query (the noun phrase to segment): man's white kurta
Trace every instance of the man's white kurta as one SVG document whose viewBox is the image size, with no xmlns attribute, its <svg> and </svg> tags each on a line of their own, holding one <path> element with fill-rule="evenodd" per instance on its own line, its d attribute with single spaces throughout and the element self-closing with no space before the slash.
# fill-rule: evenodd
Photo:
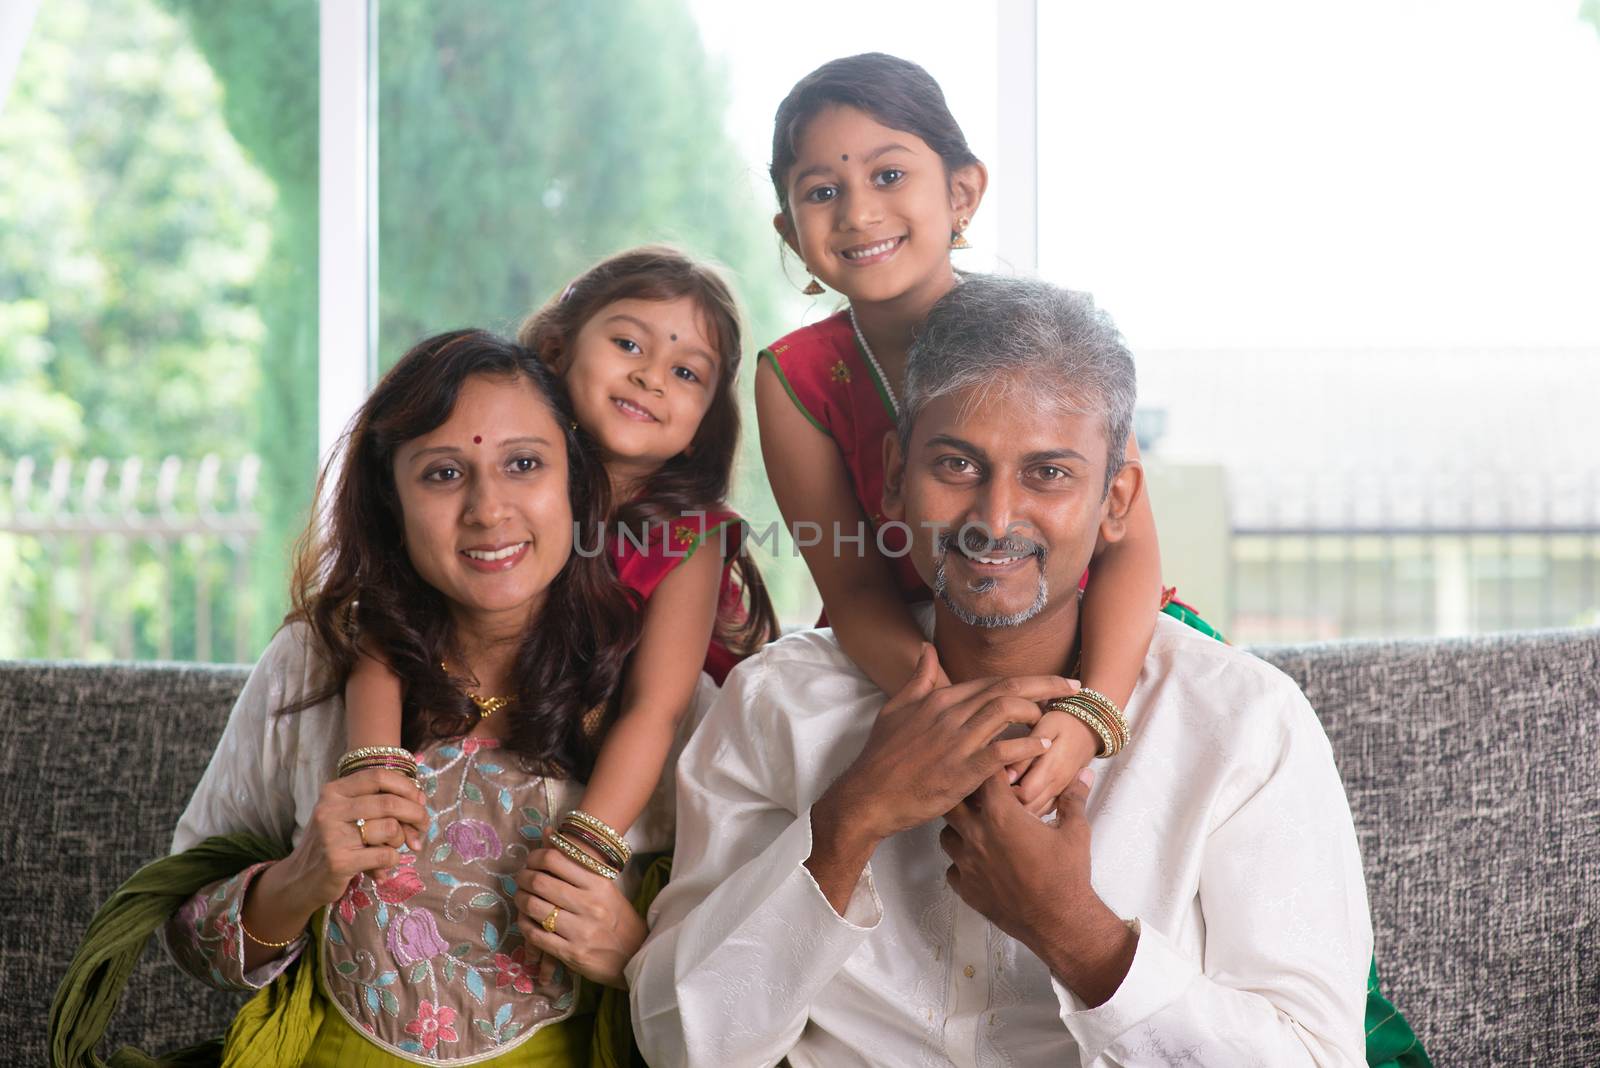
<svg viewBox="0 0 1600 1068">
<path fill-rule="evenodd" d="M 1127 714 L 1133 741 L 1116 759 L 1094 762 L 1098 777 L 1088 800 L 1094 888 L 1113 911 L 1137 922 L 1138 946 L 1130 972 L 1109 1002 L 1090 1010 L 1029 951 L 960 901 L 946 883 L 938 819 L 880 844 L 841 918 L 803 866 L 811 851 L 810 806 L 859 753 L 885 698 L 823 629 L 787 637 L 737 668 L 679 761 L 677 849 L 672 880 L 652 907 L 652 935 L 629 967 L 636 1034 L 651 1065 L 770 1066 L 786 1055 L 795 1068 L 877 1065 L 1045 1066 L 1164 1065 L 1364 1065 L 1363 1015 L 1372 934 L 1357 842 L 1328 742 L 1308 702 L 1288 678 L 1261 661 L 1162 616 Z"/>
</svg>

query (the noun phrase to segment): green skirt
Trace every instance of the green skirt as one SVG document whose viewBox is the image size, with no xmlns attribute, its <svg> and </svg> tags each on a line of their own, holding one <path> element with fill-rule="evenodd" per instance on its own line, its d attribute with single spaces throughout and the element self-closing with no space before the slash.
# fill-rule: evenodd
<svg viewBox="0 0 1600 1068">
<path fill-rule="evenodd" d="M 520 1045 L 504 1054 L 476 1063 L 487 1067 L 516 1065 L 520 1068 L 571 1068 L 588 1065 L 595 1020 L 591 1010 L 545 1026 Z M 390 1052 L 353 1027 L 336 1008 L 326 1005 L 322 1021 L 301 1068 L 392 1068 L 416 1063 Z"/>
</svg>

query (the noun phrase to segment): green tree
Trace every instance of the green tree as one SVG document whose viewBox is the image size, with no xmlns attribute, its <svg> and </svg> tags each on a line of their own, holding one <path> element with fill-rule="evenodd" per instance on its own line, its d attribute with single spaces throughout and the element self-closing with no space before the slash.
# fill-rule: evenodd
<svg viewBox="0 0 1600 1068">
<path fill-rule="evenodd" d="M 644 241 L 669 240 L 728 265 L 745 301 L 753 347 L 786 330 L 779 308 L 781 280 L 765 204 L 751 204 L 748 175 L 723 126 L 725 80 L 708 60 L 686 3 L 643 0 L 608 2 L 486 0 L 466 6 L 393 1 L 379 7 L 379 359 L 387 368 L 415 339 L 467 323 L 507 330 L 601 254 Z M 317 50 L 311 0 L 272 0 L 247 6 L 164 0 L 183 14 L 228 92 L 227 118 L 237 138 L 280 187 L 272 266 L 286 281 L 281 291 L 258 287 L 268 333 L 260 375 L 277 412 L 263 414 L 261 448 L 270 470 L 278 472 L 271 495 L 292 512 L 276 520 L 281 539 L 298 527 L 310 489 L 307 443 L 315 440 L 314 405 L 298 400 L 297 388 L 315 381 L 313 295 L 304 267 L 314 262 Z M 754 443 L 754 418 L 747 405 L 747 441 L 737 502 L 756 515 L 776 517 Z M 780 594 L 793 598 L 810 580 L 791 556 L 771 576 Z"/>
<path fill-rule="evenodd" d="M 245 4 L 220 4 L 197 0 L 161 0 L 165 7 L 181 16 L 225 91 L 222 114 L 233 137 L 276 188 L 277 198 L 267 219 L 272 237 L 270 251 L 252 290 L 265 329 L 257 353 L 259 388 L 255 395 L 255 448 L 262 459 L 261 502 L 264 526 L 253 569 L 255 649 L 263 646 L 285 611 L 290 546 L 306 524 L 317 469 L 318 293 L 317 289 L 318 203 L 319 14 L 317 0 L 266 0 Z"/>
<path fill-rule="evenodd" d="M 557 291 L 596 257 L 645 240 L 669 240 L 732 266 L 759 318 L 770 312 L 770 287 L 752 281 L 772 276 L 770 252 L 756 248 L 765 220 L 746 213 L 737 194 L 746 187 L 744 168 L 723 128 L 724 80 L 710 67 L 685 4 L 626 0 L 598 5 L 570 0 L 533 4 L 503 0 L 448 10 L 421 3 L 384 3 L 380 18 L 380 327 L 382 354 L 388 363 L 420 335 L 461 323 L 510 323 Z"/>
<path fill-rule="evenodd" d="M 0 448 L 11 454 L 60 451 L 109 456 L 208 451 L 237 455 L 249 447 L 249 424 L 240 422 L 254 388 L 261 327 L 251 290 L 270 236 L 262 219 L 273 199 L 272 188 L 245 158 L 217 114 L 221 94 L 209 68 L 190 46 L 183 28 L 142 0 L 63 0 L 42 7 L 0 127 L 0 378 L 7 385 Z"/>
<path fill-rule="evenodd" d="M 90 457 L 240 455 L 253 445 L 251 412 L 262 324 L 251 289 L 265 256 L 273 189 L 243 155 L 220 117 L 221 88 L 180 24 L 146 0 L 61 0 L 41 8 L 0 123 L 0 457 L 75 457 L 80 465 Z M 17 592 L 25 626 L 6 635 L 0 656 L 41 648 L 40 636 L 91 597 L 102 618 L 132 615 L 132 649 L 146 656 L 158 650 L 168 581 L 177 586 L 174 651 L 193 649 L 192 587 L 196 573 L 181 549 L 166 574 L 154 554 L 126 540 L 102 539 L 48 552 L 30 540 L 12 538 L 0 550 L 0 583 Z M 227 613 L 231 604 L 218 573 L 218 608 Z M 86 569 L 78 558 L 88 552 L 101 562 Z M 104 643 L 84 651 L 112 651 Z"/>
<path fill-rule="evenodd" d="M 316 471 L 318 162 L 318 6 L 315 0 L 264 0 L 250 5 L 164 0 L 58 0 L 42 9 L 0 127 L 0 456 L 260 454 L 265 535 L 257 544 L 249 591 L 226 589 L 232 575 L 208 573 L 221 601 L 248 595 L 254 605 L 249 648 L 260 648 L 283 613 L 289 543 L 304 525 Z M 727 264 L 746 302 L 752 348 L 784 330 L 774 240 L 722 122 L 725 81 L 708 61 L 686 3 L 625 0 L 599 5 L 560 0 L 439 5 L 391 0 L 380 6 L 380 358 L 386 367 L 418 336 L 469 322 L 506 330 L 599 255 L 642 241 L 669 240 Z M 200 558 L 182 551 L 164 565 L 142 558 L 120 595 L 140 603 L 140 655 L 149 655 L 163 581 L 191 590 Z M 47 626 L 44 610 L 84 595 L 62 560 L 19 560 L 15 542 L 0 547 L 0 568 L 25 569 L 32 632 Z M 754 517 L 774 517 L 750 419 L 737 503 Z M 770 578 L 781 591 L 809 585 L 802 566 L 792 558 Z M 179 637 L 174 652 L 192 656 L 192 639 Z"/>
</svg>

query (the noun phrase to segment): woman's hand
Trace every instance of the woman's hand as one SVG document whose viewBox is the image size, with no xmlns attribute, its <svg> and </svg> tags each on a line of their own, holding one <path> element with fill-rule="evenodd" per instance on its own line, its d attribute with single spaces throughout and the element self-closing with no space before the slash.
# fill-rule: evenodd
<svg viewBox="0 0 1600 1068">
<path fill-rule="evenodd" d="M 244 964 L 247 971 L 281 955 L 281 943 L 297 937 L 317 909 L 340 899 L 357 873 L 391 868 L 400 862 L 399 846 L 404 843 L 419 849 L 428 820 L 425 795 L 408 777 L 390 769 L 371 769 L 325 784 L 305 832 L 288 857 L 267 867 L 251 883 L 240 913 L 246 931 Z M 356 825 L 357 818 L 365 821 L 363 828 Z"/>
<path fill-rule="evenodd" d="M 337 900 L 344 894 L 351 879 L 362 872 L 385 870 L 400 863 L 399 847 L 405 843 L 414 851 L 420 848 L 428 823 L 425 794 L 408 776 L 389 769 L 371 769 L 325 784 L 302 839 L 282 864 L 293 877 L 292 887 L 313 910 Z"/>
<path fill-rule="evenodd" d="M 520 889 L 515 898 L 519 926 L 531 949 L 541 953 L 540 982 L 548 982 L 556 959 L 584 977 L 611 987 L 625 988 L 624 967 L 641 946 L 647 932 L 646 924 L 612 881 L 588 871 L 554 849 L 534 849 L 516 881 Z M 557 910 L 552 933 L 543 926 L 553 910 Z"/>
</svg>

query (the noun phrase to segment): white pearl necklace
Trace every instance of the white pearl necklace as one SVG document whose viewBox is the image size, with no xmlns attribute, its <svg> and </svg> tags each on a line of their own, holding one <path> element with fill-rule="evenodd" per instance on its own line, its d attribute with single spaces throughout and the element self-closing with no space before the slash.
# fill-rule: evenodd
<svg viewBox="0 0 1600 1068">
<path fill-rule="evenodd" d="M 880 382 L 889 401 L 892 412 L 897 420 L 900 413 L 898 402 L 891 385 L 881 366 L 878 362 L 859 325 L 854 308 L 850 306 L 849 313 L 856 340 Z"/>
</svg>

